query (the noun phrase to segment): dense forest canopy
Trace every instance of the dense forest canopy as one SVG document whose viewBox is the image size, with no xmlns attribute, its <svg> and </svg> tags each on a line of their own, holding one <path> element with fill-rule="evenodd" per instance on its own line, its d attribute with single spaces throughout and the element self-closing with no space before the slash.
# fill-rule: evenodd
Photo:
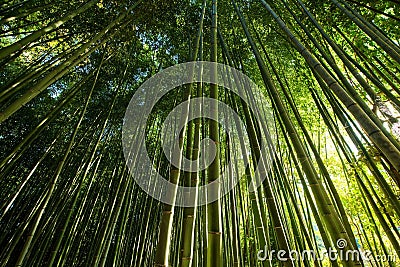
<svg viewBox="0 0 400 267">
<path fill-rule="evenodd" d="M 0 261 L 1 266 L 191 266 L 400 266 L 400 1 L 348 0 L 229 0 L 146 1 L 138 0 L 80 0 L 60 1 L 38 0 L 1 0 L 0 5 Z M 247 81 L 236 76 L 222 78 L 245 91 L 233 92 L 214 83 L 199 81 L 179 86 L 162 97 L 147 116 L 136 116 L 137 121 L 144 123 L 144 136 L 130 136 L 133 143 L 143 141 L 153 165 L 145 168 L 133 160 L 129 170 L 123 150 L 123 129 L 129 103 L 134 95 L 150 78 L 172 66 L 193 61 L 217 62 L 236 69 L 251 79 L 258 89 L 245 90 Z M 183 106 L 180 119 L 187 123 L 177 134 L 178 163 L 184 158 L 196 163 L 207 151 L 204 140 L 216 150 L 208 167 L 198 171 L 184 170 L 171 163 L 162 146 L 169 132 L 162 131 L 164 122 L 175 107 L 201 97 L 217 100 L 228 106 L 238 117 L 222 112 L 220 106 L 210 104 L 199 111 Z M 180 206 L 176 191 L 170 192 L 171 203 L 164 203 L 149 195 L 137 183 L 137 179 L 153 180 L 157 172 L 175 185 L 194 188 L 196 200 L 200 198 L 199 188 L 216 182 L 217 194 L 223 192 L 225 184 L 217 181 L 223 171 L 239 180 L 235 186 L 215 201 L 187 207 Z M 313 251 L 318 256 L 292 259 L 292 252 Z M 236 142 L 228 135 L 229 129 L 236 130 L 240 140 Z M 200 118 L 206 108 L 217 119 Z M 257 108 L 244 98 L 264 100 Z M 339 256 L 333 259 L 325 254 L 333 248 Z M 365 257 L 356 259 L 345 256 L 356 252 Z M 187 120 L 191 112 L 198 112 L 199 118 Z M 262 143 L 267 144 L 268 156 L 264 158 Z M 158 92 L 143 91 L 146 97 Z M 217 75 L 217 70 L 211 68 L 209 75 Z M 282 250 L 282 255 L 267 253 Z"/>
</svg>

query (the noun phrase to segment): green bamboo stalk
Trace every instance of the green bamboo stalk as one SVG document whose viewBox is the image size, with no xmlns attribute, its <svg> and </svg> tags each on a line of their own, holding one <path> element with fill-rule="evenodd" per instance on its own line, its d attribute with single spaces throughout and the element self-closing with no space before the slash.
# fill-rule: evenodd
<svg viewBox="0 0 400 267">
<path fill-rule="evenodd" d="M 38 30 L 17 42 L 9 46 L 0 49 L 0 60 L 6 57 L 22 48 L 26 45 L 38 39 L 42 36 L 58 28 L 66 22 L 72 19 L 78 15 L 84 12 L 98 2 L 100 0 L 91 0 L 84 5 L 73 11 L 61 18 L 56 21 L 51 23 L 43 29 Z"/>
<path fill-rule="evenodd" d="M 207 258 L 207 267 L 222 267 L 222 244 L 221 211 L 221 203 L 219 199 L 207 205 L 208 225 L 208 235 Z M 209 133 L 210 139 L 215 143 L 215 157 L 208 169 L 208 184 L 218 179 L 220 174 L 220 151 L 219 128 L 218 122 L 212 119 L 209 123 Z M 217 0 L 212 0 L 211 31 L 211 51 L 210 62 L 218 62 L 217 25 Z M 210 98 L 218 100 L 219 93 L 218 92 L 218 84 L 210 84 Z M 214 104 L 215 105 L 210 106 L 211 111 L 211 115 L 214 119 L 218 118 L 218 106 Z M 217 78 L 217 69 L 215 65 L 210 71 L 211 78 Z M 219 194 L 219 187 L 217 187 L 218 192 Z"/>
</svg>

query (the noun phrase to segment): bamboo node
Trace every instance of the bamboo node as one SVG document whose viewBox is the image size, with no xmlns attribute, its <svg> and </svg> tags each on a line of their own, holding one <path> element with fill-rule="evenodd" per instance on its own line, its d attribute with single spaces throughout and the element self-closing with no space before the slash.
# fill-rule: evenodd
<svg viewBox="0 0 400 267">
<path fill-rule="evenodd" d="M 219 232 L 208 231 L 209 234 L 218 235 L 223 235 L 221 234 L 223 233 Z"/>
</svg>

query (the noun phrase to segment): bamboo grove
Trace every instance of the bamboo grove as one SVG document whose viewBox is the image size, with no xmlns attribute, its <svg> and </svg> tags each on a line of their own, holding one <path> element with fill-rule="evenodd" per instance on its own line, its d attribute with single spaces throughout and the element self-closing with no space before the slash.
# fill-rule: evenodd
<svg viewBox="0 0 400 267">
<path fill-rule="evenodd" d="M 169 1 L 115 0 L 1 0 L 0 5 L 0 230 L 0 266 L 172 266 L 199 267 L 244 266 L 400 266 L 400 1 L 302 0 L 173 0 Z M 175 185 L 197 188 L 215 182 L 223 171 L 230 177 L 238 176 L 238 185 L 214 202 L 192 207 L 164 204 L 150 196 L 137 185 L 126 165 L 121 142 L 125 111 L 134 93 L 146 80 L 170 66 L 191 61 L 219 62 L 239 70 L 257 84 L 259 91 L 245 91 L 249 98 L 264 97 L 269 105 L 259 107 L 257 113 L 238 95 L 214 83 L 197 82 L 178 87 L 160 100 L 145 123 L 146 135 L 134 137 L 144 140 L 154 168 L 136 168 L 135 175 L 145 178 L 160 173 Z M 226 103 L 238 117 L 219 112 L 217 106 L 209 107 L 212 113 L 238 131 L 243 140 L 235 144 L 217 121 L 201 117 L 187 121 L 179 136 L 179 157 L 195 161 L 201 158 L 203 140 L 207 139 L 215 147 L 215 158 L 207 168 L 196 172 L 182 170 L 170 163 L 161 146 L 164 137 L 161 128 L 169 113 L 182 102 L 199 97 L 207 97 Z M 365 259 L 348 260 L 342 255 L 333 260 L 323 256 L 329 247 L 342 252 L 371 251 Z M 318 257 L 291 260 L 289 251 L 314 251 Z M 253 190 L 259 178 L 255 170 L 259 162 L 265 165 L 265 179 L 257 189 Z M 281 260 L 276 254 L 260 259 L 260 255 L 279 250 L 286 252 Z M 261 145 L 268 138 L 268 157 L 264 160 Z M 242 88 L 245 83 L 236 76 L 231 82 Z M 181 114 L 184 121 L 193 110 L 187 109 Z M 267 124 L 260 124 L 258 116 L 268 120 Z M 225 185 L 221 182 L 216 189 L 220 192 Z M 210 75 L 218 76 L 215 68 Z"/>
</svg>

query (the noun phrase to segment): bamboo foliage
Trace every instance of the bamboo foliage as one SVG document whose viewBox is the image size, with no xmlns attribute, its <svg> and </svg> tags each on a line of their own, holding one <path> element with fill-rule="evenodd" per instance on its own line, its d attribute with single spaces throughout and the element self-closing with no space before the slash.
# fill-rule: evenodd
<svg viewBox="0 0 400 267">
<path fill-rule="evenodd" d="M 45 0 L 6 0 L 0 3 L 0 189 L 0 266 L 180 266 L 184 267 L 251 266 L 399 266 L 392 256 L 400 257 L 400 139 L 400 62 L 398 1 L 377 2 L 342 0 L 318 2 L 309 0 L 255 1 L 238 0 L 226 1 L 209 0 L 195 1 L 77 0 L 53 2 Z M 211 61 L 235 68 L 247 76 L 259 86 L 249 91 L 247 81 L 233 73 L 232 77 L 219 73 L 215 67 L 208 73 L 200 69 L 197 77 L 209 75 L 237 89 L 255 103 L 248 103 L 237 94 L 216 84 L 200 82 L 180 86 L 161 98 L 149 115 L 136 119 L 146 130 L 143 135 L 134 137 L 132 147 L 145 147 L 153 168 L 144 167 L 137 156 L 131 158 L 135 168 L 133 177 L 126 165 L 121 140 L 126 108 L 132 96 L 148 78 L 173 65 L 191 61 Z M 184 125 L 178 136 L 178 166 L 170 162 L 162 146 L 164 121 L 178 104 L 210 97 L 229 106 L 236 116 L 212 104 L 193 111 L 188 104 L 170 128 Z M 224 172 L 226 179 L 237 179 L 237 185 L 224 196 L 226 181 L 218 182 L 219 199 L 206 205 L 191 207 L 177 207 L 177 186 L 194 187 L 196 202 L 200 201 L 200 188 L 220 179 Z M 171 206 L 149 196 L 134 180 L 138 178 L 152 182 L 157 173 L 168 178 L 176 190 L 169 193 Z M 193 171 L 212 149 L 204 146 L 204 141 L 212 142 L 217 154 L 208 167 L 198 172 L 179 169 L 184 160 L 189 160 Z M 343 254 L 370 251 L 369 259 L 348 260 Z M 293 252 L 311 251 L 317 255 L 313 258 L 292 260 Z M 343 252 L 337 260 L 328 259 L 325 252 L 331 248 Z M 159 88 L 145 92 L 144 104 Z M 255 106 L 259 98 L 265 99 L 271 106 Z M 206 110 L 219 120 L 201 118 Z M 391 258 L 387 262 L 379 261 L 382 254 Z M 196 110 L 196 119 L 188 120 Z"/>
</svg>

